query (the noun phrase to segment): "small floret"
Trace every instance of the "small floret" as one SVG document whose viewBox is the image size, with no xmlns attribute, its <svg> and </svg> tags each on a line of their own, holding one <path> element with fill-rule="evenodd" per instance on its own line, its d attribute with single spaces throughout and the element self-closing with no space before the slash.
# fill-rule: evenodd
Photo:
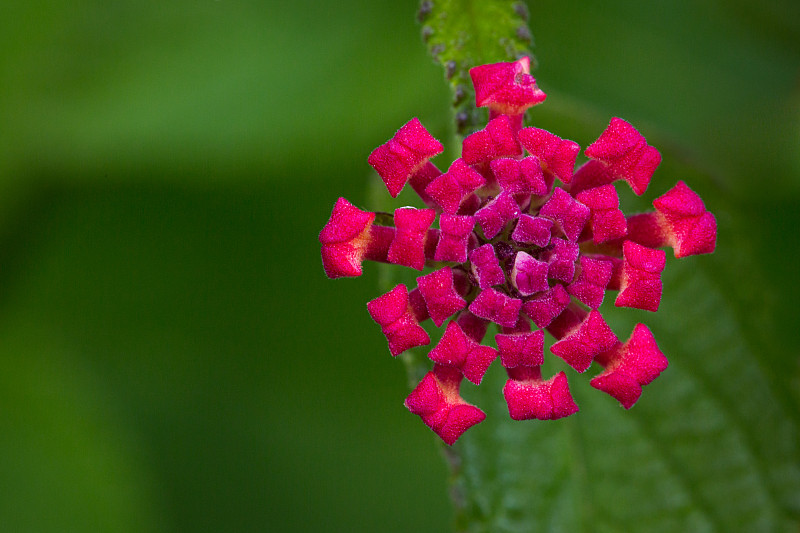
<svg viewBox="0 0 800 533">
<path fill-rule="evenodd" d="M 444 146 L 428 132 L 416 117 L 399 129 L 393 137 L 386 143 L 375 149 L 369 156 L 368 161 L 382 178 L 391 196 L 396 197 L 413 174 L 423 168 L 430 159 L 444 150 Z"/>
<path fill-rule="evenodd" d="M 466 430 L 485 419 L 485 413 L 478 408 L 464 401 L 460 394 L 460 385 L 463 378 L 460 371 L 435 364 L 433 371 L 429 372 L 405 400 L 405 405 L 411 412 L 420 416 L 424 423 L 434 431 L 447 445 L 452 445 Z"/>
<path fill-rule="evenodd" d="M 426 345 L 430 343 L 430 339 L 427 333 L 419 324 L 410 304 L 408 291 L 406 285 L 400 284 L 389 292 L 371 301 L 366 305 L 372 318 L 381 326 L 382 332 L 386 336 L 391 354 L 395 356 L 413 347 Z"/>
<path fill-rule="evenodd" d="M 630 338 L 624 344 L 618 343 L 606 353 L 598 357 L 597 361 L 605 367 L 604 371 L 590 381 L 590 385 L 609 394 L 618 400 L 623 407 L 630 409 L 638 400 L 642 391 L 642 386 L 650 383 L 668 367 L 668 361 L 658 347 L 650 330 L 644 324 L 637 324 Z"/>
</svg>

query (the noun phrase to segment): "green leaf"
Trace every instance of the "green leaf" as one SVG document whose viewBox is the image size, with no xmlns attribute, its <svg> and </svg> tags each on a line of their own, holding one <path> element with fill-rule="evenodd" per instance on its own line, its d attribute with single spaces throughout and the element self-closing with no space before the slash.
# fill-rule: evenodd
<svg viewBox="0 0 800 533">
<path fill-rule="evenodd" d="M 532 40 L 531 33 L 527 25 L 528 11 L 526 4 L 513 0 L 426 0 L 421 3 L 419 18 L 422 24 L 422 36 L 434 60 L 442 65 L 452 90 L 457 132 L 462 135 L 480 127 L 485 118 L 474 105 L 474 91 L 469 75 L 469 69 L 478 65 L 503 61 L 512 61 L 526 55 L 533 57 L 529 50 Z"/>
</svg>

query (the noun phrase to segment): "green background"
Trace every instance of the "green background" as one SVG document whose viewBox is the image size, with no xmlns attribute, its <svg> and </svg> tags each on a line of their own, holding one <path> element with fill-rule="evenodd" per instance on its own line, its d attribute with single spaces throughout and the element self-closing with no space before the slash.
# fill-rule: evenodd
<svg viewBox="0 0 800 533">
<path fill-rule="evenodd" d="M 364 304 L 380 292 L 374 264 L 361 279 L 328 281 L 322 272 L 317 237 L 339 195 L 367 208 L 370 151 L 416 115 L 441 140 L 450 134 L 449 94 L 439 67 L 431 62 L 419 37 L 415 2 L 230 1 L 54 2 L 33 0 L 0 7 L 0 531 L 60 531 L 445 531 L 452 522 L 445 467 L 435 437 L 401 405 L 408 391 L 403 365 L 391 357 Z M 745 366 L 704 335 L 739 339 L 781 410 L 759 433 L 790 438 L 778 447 L 797 459 L 798 385 L 797 271 L 800 194 L 800 9 L 794 1 L 563 2 L 529 1 L 538 68 L 534 74 L 549 100 L 528 115 L 532 122 L 587 146 L 615 115 L 631 120 L 666 157 L 645 198 L 651 200 L 683 178 L 702 196 L 719 221 L 718 254 L 668 263 L 671 283 L 699 276 L 718 294 L 684 339 L 668 322 L 683 323 L 680 305 L 671 305 L 652 327 L 657 338 L 728 368 Z M 701 300 L 704 284 L 685 282 L 674 302 L 690 307 Z M 800 509 L 797 492 L 787 491 L 777 507 Z M 732 403 L 733 418 L 746 426 L 754 418 Z M 697 455 L 671 466 L 687 469 L 708 459 Z M 605 530 L 626 529 L 606 515 Z M 749 403 L 747 383 L 742 383 L 742 405 Z M 584 403 L 608 400 L 587 394 Z"/>
</svg>

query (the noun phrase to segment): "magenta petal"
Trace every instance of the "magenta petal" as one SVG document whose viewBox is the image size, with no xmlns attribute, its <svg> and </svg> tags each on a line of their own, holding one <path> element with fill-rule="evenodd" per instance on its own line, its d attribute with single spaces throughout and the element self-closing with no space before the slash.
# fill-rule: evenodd
<svg viewBox="0 0 800 533">
<path fill-rule="evenodd" d="M 433 430 L 446 444 L 451 445 L 469 428 L 485 419 L 485 414 L 478 408 L 465 402 L 460 396 L 459 391 L 461 376 L 459 372 L 435 367 L 433 371 L 428 373 L 408 397 L 405 402 L 406 407 L 413 413 L 419 415 L 425 424 Z"/>
<path fill-rule="evenodd" d="M 553 344 L 551 348 L 552 352 L 563 359 L 578 372 L 583 372 L 588 369 L 595 356 L 608 350 L 618 342 L 617 338 L 608 326 L 598 311 L 594 310 L 580 324 L 560 340 Z"/>
<path fill-rule="evenodd" d="M 621 372 L 605 372 L 593 378 L 590 382 L 591 386 L 608 394 L 618 400 L 625 409 L 629 409 L 637 402 L 641 395 L 642 391 L 641 385 L 633 378 Z"/>
<path fill-rule="evenodd" d="M 666 221 L 667 239 L 669 244 L 673 247 L 676 258 L 713 252 L 716 244 L 717 226 L 714 215 L 707 211 L 701 198 L 682 181 L 679 181 L 674 188 L 655 200 L 653 204 L 658 212 Z"/>
<path fill-rule="evenodd" d="M 549 219 L 540 217 L 536 217 L 525 214 L 521 214 L 518 219 L 516 226 L 511 236 L 514 241 L 525 244 L 533 244 L 540 247 L 545 247 L 550 241 L 553 222 Z"/>
<path fill-rule="evenodd" d="M 536 128 L 525 128 L 519 131 L 519 140 L 529 153 L 537 158 L 543 164 L 545 169 L 550 171 L 564 183 L 569 184 L 572 178 L 576 159 L 581 147 L 575 142 L 563 139 L 545 130 Z"/>
<path fill-rule="evenodd" d="M 430 359 L 439 364 L 455 368 L 462 372 L 465 377 L 474 384 L 480 384 L 488 368 L 497 356 L 497 351 L 490 347 L 483 346 L 467 335 L 455 321 L 450 321 L 447 326 L 446 330 L 439 343 L 429 354 Z"/>
<path fill-rule="evenodd" d="M 481 422 L 485 419 L 485 413 L 479 408 L 469 404 L 465 403 L 456 405 L 450 409 L 446 420 L 440 427 L 434 430 L 446 444 L 451 445 L 465 432 L 473 426 Z"/>
<path fill-rule="evenodd" d="M 489 121 L 485 128 L 466 137 L 462 144 L 462 157 L 466 163 L 470 165 L 488 162 L 501 157 L 515 157 L 522 154 L 522 150 L 516 139 L 515 133 L 507 115 L 501 115 Z"/>
<path fill-rule="evenodd" d="M 477 343 L 481 343 L 488 329 L 489 322 L 485 319 L 476 316 L 467 309 L 465 309 L 460 313 L 456 320 L 464 333 L 466 334 Z"/>
<path fill-rule="evenodd" d="M 603 300 L 606 288 L 611 278 L 613 269 L 613 264 L 608 261 L 580 256 L 580 270 L 576 279 L 572 283 L 567 286 L 567 291 L 589 307 L 595 309 L 599 307 Z"/>
<path fill-rule="evenodd" d="M 447 324 L 445 332 L 436 347 L 429 352 L 429 358 L 433 361 L 440 364 L 461 369 L 464 364 L 468 354 L 473 345 L 477 345 L 477 343 L 468 337 L 463 331 L 456 321 L 452 321 Z"/>
<path fill-rule="evenodd" d="M 538 296 L 524 302 L 523 307 L 523 311 L 534 323 L 538 327 L 542 328 L 546 327 L 559 315 L 566 309 L 571 300 L 569 295 L 563 285 L 557 284 L 550 289 Z"/>
<path fill-rule="evenodd" d="M 440 217 L 440 237 L 435 251 L 434 258 L 435 261 L 451 261 L 461 263 L 467 261 L 467 252 L 470 236 L 474 227 L 475 221 L 474 217 L 443 214 Z"/>
<path fill-rule="evenodd" d="M 467 165 L 462 158 L 455 160 L 446 173 L 436 178 L 426 187 L 425 191 L 447 214 L 456 214 L 463 201 L 474 191 L 486 183 L 485 177 Z"/>
<path fill-rule="evenodd" d="M 529 296 L 535 293 L 545 291 L 549 289 L 547 278 L 549 265 L 545 262 L 537 260 L 525 252 L 519 251 L 516 255 L 511 275 L 511 281 L 515 288 L 524 296 Z"/>
<path fill-rule="evenodd" d="M 388 261 L 392 263 L 410 267 L 421 271 L 425 264 L 425 247 L 429 228 L 435 219 L 436 213 L 433 209 L 417 209 L 409 207 L 395 209 L 394 220 L 397 230 L 388 252 Z"/>
<path fill-rule="evenodd" d="M 430 339 L 427 333 L 418 323 L 409 302 L 409 294 L 405 285 L 400 284 L 389 292 L 367 303 L 368 310 L 371 316 L 380 326 L 387 339 L 391 354 L 395 356 L 410 348 L 430 344 Z"/>
<path fill-rule="evenodd" d="M 661 158 L 660 153 L 653 147 L 647 144 L 646 140 L 630 123 L 618 118 L 612 118 L 608 127 L 594 143 L 587 147 L 584 153 L 587 157 L 601 161 L 607 166 L 613 175 L 627 181 L 636 194 L 640 195 L 644 193 L 656 168 L 660 164 Z"/>
<path fill-rule="evenodd" d="M 615 305 L 621 307 L 631 307 L 655 312 L 659 307 L 662 291 L 661 273 L 665 267 L 666 255 L 663 250 L 656 250 L 642 246 L 631 241 L 624 241 L 623 246 L 623 260 L 620 284 L 620 292 L 615 301 Z"/>
<path fill-rule="evenodd" d="M 546 382 L 539 379 L 520 381 L 509 379 L 506 384 L 503 391 L 509 410 L 510 417 L 515 420 L 526 420 L 530 419 L 551 420 L 566 417 L 578 411 L 578 407 L 570 394 L 566 376 L 563 371 Z"/>
<path fill-rule="evenodd" d="M 570 194 L 577 197 L 581 192 L 613 183 L 617 179 L 612 173 L 607 166 L 599 161 L 594 160 L 590 160 L 585 163 L 574 173 L 570 187 Z"/>
<path fill-rule="evenodd" d="M 522 303 L 519 299 L 512 298 L 494 289 L 490 288 L 482 291 L 469 306 L 469 310 L 477 316 L 496 323 L 502 326 L 512 327 L 517 323 Z"/>
<path fill-rule="evenodd" d="M 548 278 L 568 283 L 572 283 L 575 272 L 575 263 L 580 255 L 578 244 L 568 242 L 563 239 L 556 238 L 552 240 L 552 249 L 540 256 L 549 263 Z"/>
<path fill-rule="evenodd" d="M 487 346 L 477 345 L 472 348 L 462 368 L 463 375 L 472 383 L 479 385 L 492 362 L 497 358 L 497 351 L 493 348 Z"/>
<path fill-rule="evenodd" d="M 541 196 L 547 194 L 548 188 L 543 177 L 541 165 L 536 157 L 528 157 L 521 160 L 506 158 L 496 159 L 490 162 L 490 167 L 495 177 L 503 190 L 512 194 L 521 194 Z"/>
<path fill-rule="evenodd" d="M 374 213 L 362 211 L 351 204 L 344 198 L 339 198 L 334 207 L 330 218 L 319 235 L 319 240 L 322 245 L 322 257 L 324 270 L 329 278 L 348 277 L 360 276 L 362 272 L 361 264 L 370 238 L 370 229 L 375 217 Z"/>
<path fill-rule="evenodd" d="M 475 249 L 469 253 L 469 259 L 472 264 L 472 272 L 478 282 L 479 288 L 484 289 L 496 285 L 500 285 L 505 283 L 505 275 L 499 264 L 499 262 L 492 245 L 487 243 Z"/>
<path fill-rule="evenodd" d="M 501 334 L 507 335 L 511 335 L 521 333 L 531 333 L 531 324 L 529 319 L 521 313 L 515 325 L 510 327 L 506 326 L 500 326 Z"/>
<path fill-rule="evenodd" d="M 504 62 L 482 65 L 470 69 L 470 74 L 475 90 L 476 107 L 487 106 L 495 112 L 510 115 L 520 114 L 530 107 L 544 101 L 546 95 L 537 86 L 535 80 L 530 74 L 530 66 L 528 56 L 513 62 Z"/>
<path fill-rule="evenodd" d="M 376 170 L 383 180 L 392 197 L 396 197 L 402 189 L 412 174 L 419 169 L 431 158 L 444 150 L 443 145 L 430 135 L 418 119 L 414 118 L 398 130 L 391 140 L 375 149 L 370 155 L 368 159 L 369 164 Z"/>
<path fill-rule="evenodd" d="M 418 288 L 423 297 L 430 316 L 437 327 L 441 326 L 445 320 L 456 312 L 466 307 L 466 302 L 456 291 L 454 284 L 453 271 L 449 266 L 417 278 Z"/>
<path fill-rule="evenodd" d="M 610 184 L 580 192 L 576 197 L 577 200 L 588 207 L 591 213 L 589 223 L 592 233 L 593 241 L 597 244 L 624 237 L 627 233 L 627 226 L 625 216 L 619 208 L 619 201 L 616 189 Z"/>
<path fill-rule="evenodd" d="M 590 209 L 574 199 L 567 192 L 560 188 L 555 188 L 552 196 L 542 207 L 539 214 L 541 216 L 553 220 L 558 228 L 562 231 L 569 241 L 576 242 L 590 216 Z"/>
<path fill-rule="evenodd" d="M 650 330 L 644 324 L 637 324 L 630 338 L 623 344 L 619 344 L 607 354 L 597 358 L 599 362 L 601 358 L 607 359 L 606 368 L 602 373 L 591 380 L 590 385 L 615 397 L 627 410 L 637 401 L 641 394 L 641 387 L 651 382 L 667 368 L 668 362 L 658 347 Z"/>
<path fill-rule="evenodd" d="M 497 334 L 495 338 L 499 351 L 502 364 L 506 368 L 514 368 L 520 366 L 538 366 L 542 365 L 544 360 L 543 355 L 544 332 L 541 329 L 533 332 L 509 334 Z"/>
<path fill-rule="evenodd" d="M 428 372 L 423 379 L 405 400 L 406 407 L 413 413 L 419 415 L 429 415 L 434 413 L 439 410 L 444 401 L 444 395 L 440 386 L 432 372 Z"/>
<path fill-rule="evenodd" d="M 504 191 L 475 213 L 475 217 L 480 225 L 486 238 L 491 239 L 495 237 L 505 226 L 509 222 L 519 217 L 520 213 L 519 207 L 510 193 Z"/>
</svg>

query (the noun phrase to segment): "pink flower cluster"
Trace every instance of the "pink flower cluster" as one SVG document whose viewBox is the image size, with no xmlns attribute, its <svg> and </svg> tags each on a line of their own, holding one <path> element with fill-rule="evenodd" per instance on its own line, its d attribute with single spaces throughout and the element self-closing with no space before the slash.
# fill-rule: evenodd
<svg viewBox="0 0 800 533">
<path fill-rule="evenodd" d="M 556 339 L 550 351 L 582 374 L 596 361 L 604 369 L 591 380 L 590 385 L 615 397 L 627 410 L 640 398 L 642 387 L 655 379 L 668 365 L 647 326 L 639 323 L 625 342 L 619 340 L 598 311 L 607 291 L 616 291 L 615 306 L 657 311 L 662 295 L 661 273 L 665 266 L 664 246 L 673 248 L 676 257 L 713 252 L 716 241 L 716 221 L 698 196 L 683 181 L 653 202 L 656 211 L 626 217 L 620 209 L 614 181 L 625 180 L 637 196 L 643 194 L 662 157 L 632 125 L 617 117 L 584 152 L 588 161 L 575 170 L 580 145 L 539 128 L 522 128 L 524 111 L 546 99 L 529 72 L 528 57 L 515 62 L 484 65 L 471 70 L 477 105 L 489 107 L 490 119 L 485 128 L 464 138 L 461 156 L 443 173 L 429 160 L 444 150 L 416 118 L 404 125 L 388 142 L 374 150 L 368 159 L 395 198 L 408 182 L 428 208 L 401 207 L 394 212 L 392 225 L 377 225 L 375 213 L 363 211 L 340 197 L 319 237 L 324 269 L 329 278 L 360 276 L 364 260 L 387 262 L 423 271 L 427 266 L 433 270 L 417 278 L 417 287 L 409 290 L 403 283 L 367 304 L 370 315 L 381 328 L 392 355 L 432 342 L 422 323 L 429 319 L 438 327 L 447 322 L 442 338 L 428 354 L 434 365 L 404 403 L 449 445 L 486 416 L 481 409 L 466 402 L 459 393 L 463 378 L 477 385 L 497 356 L 509 376 L 503 392 L 512 419 L 558 419 L 578 412 L 563 371 L 549 378 L 542 377 L 544 329 Z M 482 344 L 490 323 L 496 323 L 495 348 Z"/>
</svg>

